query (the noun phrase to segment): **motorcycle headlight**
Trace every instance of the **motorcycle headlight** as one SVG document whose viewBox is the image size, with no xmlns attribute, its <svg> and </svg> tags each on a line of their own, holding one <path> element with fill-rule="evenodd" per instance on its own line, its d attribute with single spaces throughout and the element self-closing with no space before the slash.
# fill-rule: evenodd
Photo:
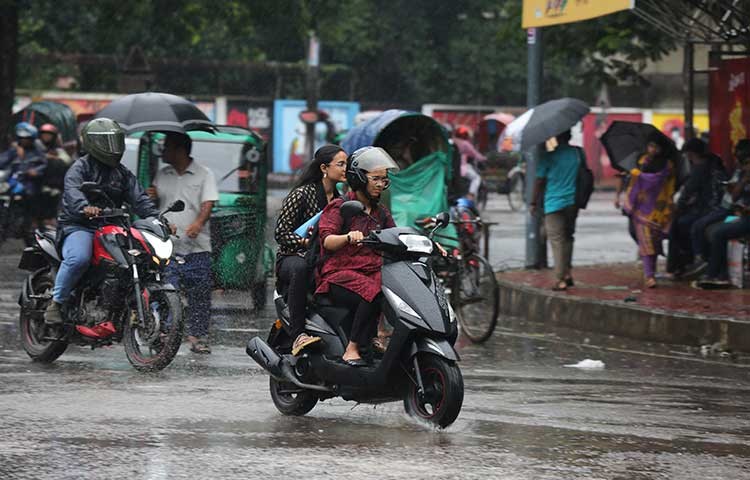
<svg viewBox="0 0 750 480">
<path fill-rule="evenodd" d="M 0 194 L 6 193 L 9 189 L 10 188 L 8 183 L 6 182 L 0 182 Z"/>
<path fill-rule="evenodd" d="M 399 239 L 406 247 L 409 252 L 430 254 L 433 250 L 433 245 L 431 240 L 426 236 L 411 234 L 399 235 Z"/>
<path fill-rule="evenodd" d="M 155 235 L 146 231 L 141 231 L 142 234 L 152 248 L 156 256 L 160 259 L 164 260 L 168 259 L 172 256 L 173 250 L 173 244 L 170 239 L 162 240 Z"/>
</svg>

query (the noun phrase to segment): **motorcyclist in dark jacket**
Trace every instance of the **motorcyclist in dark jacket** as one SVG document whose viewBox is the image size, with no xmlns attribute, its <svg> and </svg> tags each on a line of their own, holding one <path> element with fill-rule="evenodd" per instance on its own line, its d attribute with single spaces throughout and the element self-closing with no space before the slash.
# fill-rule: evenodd
<svg viewBox="0 0 750 480">
<path fill-rule="evenodd" d="M 65 175 L 62 205 L 58 220 L 58 227 L 61 231 L 63 260 L 58 271 L 53 292 L 53 300 L 49 305 L 45 313 L 45 322 L 49 324 L 59 324 L 63 322 L 59 307 L 67 300 L 76 284 L 88 267 L 92 254 L 94 232 L 98 226 L 89 219 L 102 213 L 100 207 L 92 205 L 80 189 L 84 182 L 96 182 L 116 205 L 128 204 L 134 213 L 143 218 L 158 216 L 159 212 L 152 201 L 138 183 L 135 177 L 120 161 L 125 150 L 124 132 L 118 124 L 112 120 L 100 117 L 89 122 L 82 131 L 83 148 L 88 153 L 73 164 Z"/>
</svg>

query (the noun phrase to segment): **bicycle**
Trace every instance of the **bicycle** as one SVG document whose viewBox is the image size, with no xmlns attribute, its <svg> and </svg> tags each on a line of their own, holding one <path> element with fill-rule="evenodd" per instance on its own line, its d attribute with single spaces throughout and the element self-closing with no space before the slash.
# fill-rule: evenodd
<svg viewBox="0 0 750 480">
<path fill-rule="evenodd" d="M 477 218 L 469 220 L 455 219 L 449 223 L 456 225 L 459 231 L 459 239 L 438 234 L 434 236 L 457 241 L 462 248 L 455 248 L 448 251 L 446 257 L 435 257 L 431 259 L 437 278 L 442 282 L 457 317 L 461 331 L 474 343 L 483 343 L 492 335 L 497 324 L 499 312 L 499 287 L 492 268 L 488 261 L 477 253 L 477 235 L 462 234 L 463 227 L 474 227 L 475 231 L 482 228 L 481 219 Z M 436 217 L 429 217 L 416 222 L 418 226 L 426 230 L 433 228 L 436 223 Z"/>
</svg>

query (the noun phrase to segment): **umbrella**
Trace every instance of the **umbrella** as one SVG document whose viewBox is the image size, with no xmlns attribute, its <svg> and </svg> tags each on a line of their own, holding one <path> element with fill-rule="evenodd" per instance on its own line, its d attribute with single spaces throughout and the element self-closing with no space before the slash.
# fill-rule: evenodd
<svg viewBox="0 0 750 480">
<path fill-rule="evenodd" d="M 507 125 L 517 118 L 514 115 L 502 112 L 497 112 L 495 113 L 489 114 L 484 117 L 483 116 L 483 120 L 494 120 L 503 124 Z"/>
<path fill-rule="evenodd" d="M 553 137 L 570 129 L 584 117 L 590 110 L 588 106 L 580 100 L 572 98 L 563 98 L 549 101 L 532 108 L 511 122 L 504 130 L 499 141 L 500 146 L 507 143 L 506 138 L 510 138 L 515 151 L 522 151 L 527 150 Z"/>
<path fill-rule="evenodd" d="M 638 159 L 645 151 L 648 140 L 651 136 L 659 136 L 660 143 L 665 146 L 670 145 L 674 148 L 672 141 L 657 128 L 651 124 L 623 121 L 614 121 L 600 139 L 609 157 L 611 165 L 616 169 L 623 171 L 629 171 L 636 167 Z"/>
<path fill-rule="evenodd" d="M 201 110 L 185 98 L 165 93 L 148 92 L 129 95 L 114 101 L 96 114 L 93 118 L 109 118 L 116 121 L 129 133 L 140 131 L 169 131 L 181 133 L 192 130 L 201 130 L 214 131 L 214 125 Z"/>
</svg>

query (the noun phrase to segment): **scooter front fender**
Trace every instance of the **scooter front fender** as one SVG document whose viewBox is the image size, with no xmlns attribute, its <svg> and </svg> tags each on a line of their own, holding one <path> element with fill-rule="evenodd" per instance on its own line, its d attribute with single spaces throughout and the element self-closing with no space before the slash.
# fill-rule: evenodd
<svg viewBox="0 0 750 480">
<path fill-rule="evenodd" d="M 452 361 L 460 361 L 459 355 L 446 339 L 436 339 L 428 337 L 418 337 L 412 344 L 408 353 L 408 359 L 410 362 L 417 353 L 427 353 L 442 357 Z"/>
</svg>

